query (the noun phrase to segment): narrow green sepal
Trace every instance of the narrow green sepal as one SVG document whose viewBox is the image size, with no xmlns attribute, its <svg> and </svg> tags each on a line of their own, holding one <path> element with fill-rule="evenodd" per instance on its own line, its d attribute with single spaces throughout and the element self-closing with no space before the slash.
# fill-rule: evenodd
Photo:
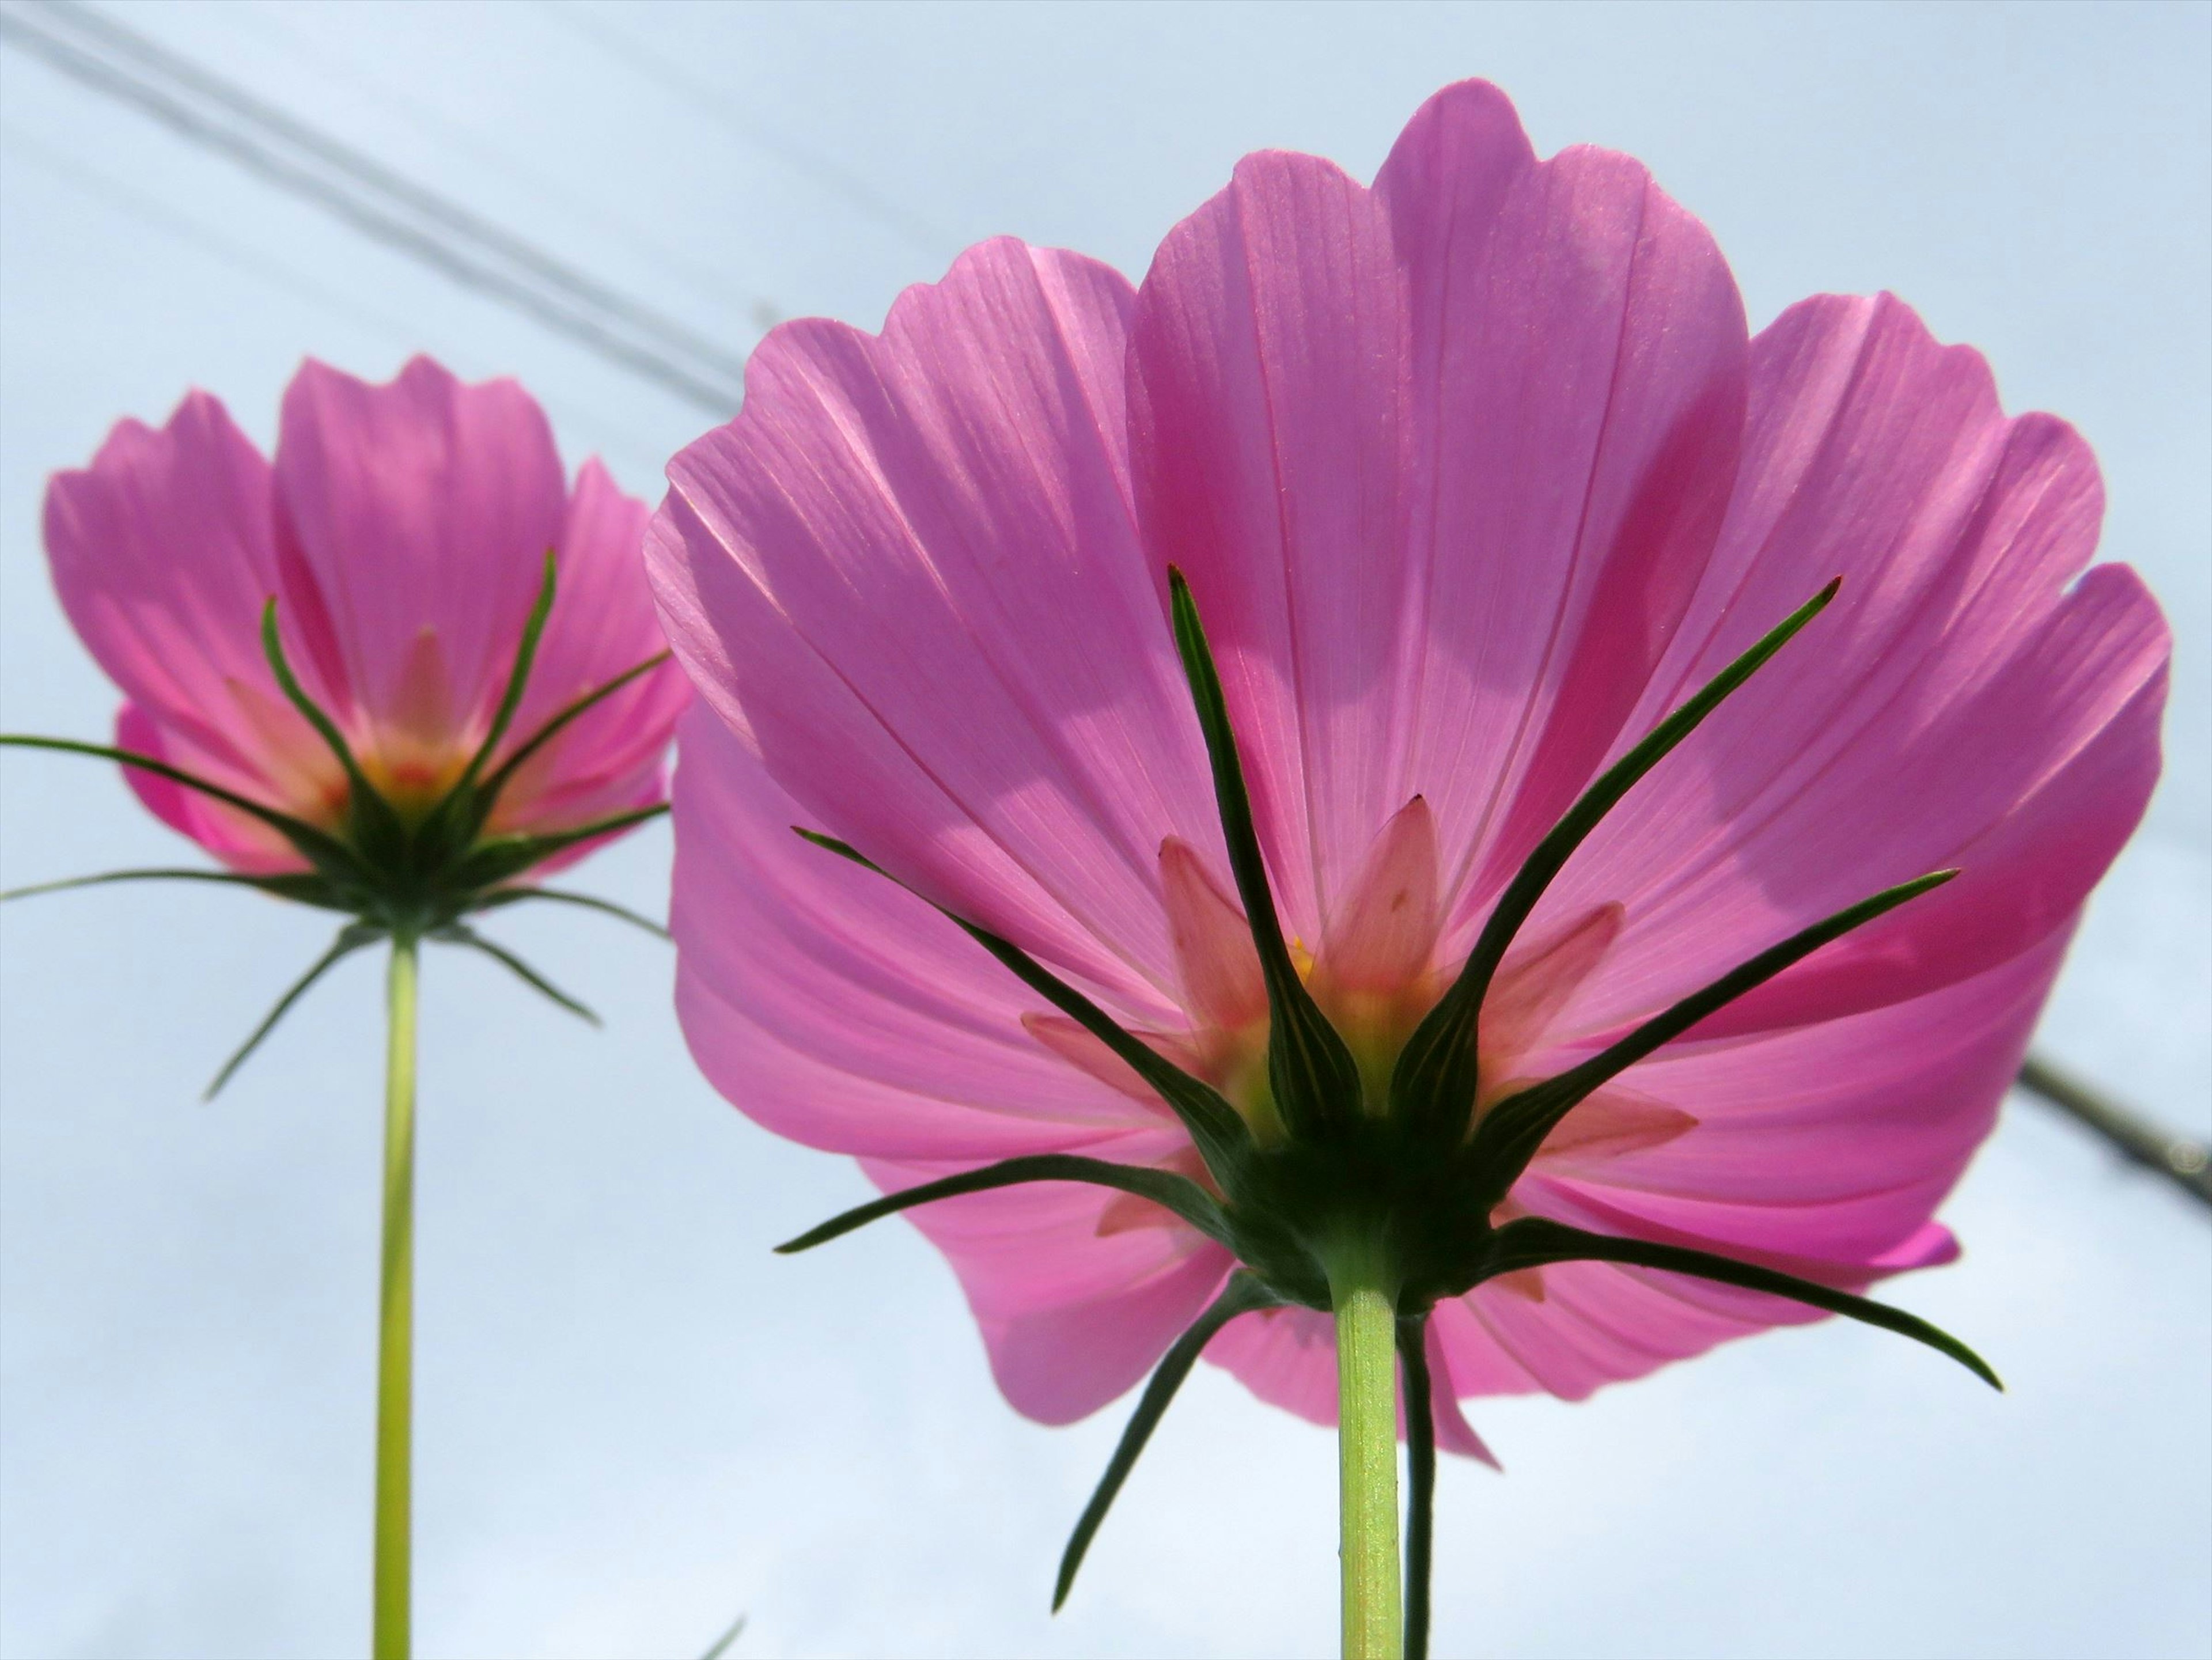
<svg viewBox="0 0 2212 1660">
<path fill-rule="evenodd" d="M 1795 934 L 1673 1005 L 1595 1056 L 1565 1072 L 1496 1104 L 1479 1122 L 1466 1156 L 1491 1199 L 1501 1198 L 1522 1173 L 1547 1136 L 1576 1105 L 1621 1072 L 1740 997 L 1824 946 L 1912 899 L 1956 878 L 1957 869 L 1941 870 L 1881 891 Z"/>
<path fill-rule="evenodd" d="M 318 868 L 337 877 L 360 877 L 364 870 L 358 858 L 342 841 L 325 830 L 153 757 L 112 746 L 20 733 L 0 733 L 0 745 L 38 749 L 104 759 L 158 775 L 239 810 L 276 830 Z"/>
<path fill-rule="evenodd" d="M 255 875 L 184 867 L 113 871 L 33 885 L 0 891 L 0 903 L 67 891 L 119 883 L 177 880 L 250 887 L 277 897 L 321 908 L 351 912 L 355 908 L 338 897 L 331 884 L 320 875 L 308 873 Z"/>
<path fill-rule="evenodd" d="M 383 937 L 385 930 L 373 924 L 356 921 L 340 929 L 332 944 L 285 993 L 242 1044 L 227 1060 L 203 1093 L 203 1100 L 211 1102 L 307 990 L 336 964 L 354 952 Z"/>
<path fill-rule="evenodd" d="M 549 547 L 544 556 L 542 585 L 526 619 L 510 675 L 485 736 L 471 757 L 453 792 L 456 794 L 472 787 L 505 735 L 524 697 L 536 654 L 556 596 L 556 551 Z"/>
<path fill-rule="evenodd" d="M 1143 1449 L 1208 1341 L 1230 1321 L 1247 1312 L 1275 1305 L 1275 1299 L 1257 1280 L 1240 1270 L 1231 1275 L 1218 1297 L 1168 1350 L 1151 1377 L 1098 1485 L 1078 1521 L 1060 1561 L 1052 1604 L 1054 1614 L 1064 1605 L 1089 1546 Z"/>
<path fill-rule="evenodd" d="M 474 949 L 504 966 L 525 983 L 561 1007 L 597 1028 L 604 1023 L 592 1008 L 561 989 L 518 956 L 458 922 L 438 928 L 431 937 L 443 942 L 458 944 Z"/>
<path fill-rule="evenodd" d="M 495 887 L 570 847 L 665 815 L 670 809 L 665 802 L 610 816 L 564 831 L 496 837 L 477 843 L 455 869 L 453 880 L 455 886 L 467 892 Z"/>
<path fill-rule="evenodd" d="M 1668 1271 L 1788 1298 L 1908 1337 L 1950 1358 L 2000 1391 L 2004 1388 L 1996 1371 L 1966 1345 L 1925 1321 L 1892 1306 L 1791 1274 L 1697 1249 L 1597 1234 L 1543 1218 L 1522 1218 L 1507 1224 L 1493 1236 L 1490 1264 L 1484 1277 L 1558 1262 L 1598 1261 Z"/>
<path fill-rule="evenodd" d="M 1434 1495 L 1437 1461 L 1431 1379 L 1426 1352 L 1427 1314 L 1401 1315 L 1397 1323 L 1396 1343 L 1399 1354 L 1407 1444 L 1407 1483 L 1403 1610 L 1403 1660 L 1426 1660 L 1431 1619 Z"/>
<path fill-rule="evenodd" d="M 904 1189 L 849 1210 L 775 1248 L 777 1254 L 794 1254 L 810 1250 L 880 1219 L 924 1204 L 977 1192 L 1038 1182 L 1077 1182 L 1116 1189 L 1156 1202 L 1220 1243 L 1229 1244 L 1229 1230 L 1218 1203 L 1200 1185 L 1175 1172 L 1069 1154 L 1020 1156 Z"/>
<path fill-rule="evenodd" d="M 668 660 L 672 654 L 664 649 L 582 695 L 546 719 L 528 739 L 523 741 L 473 792 L 469 798 L 468 836 L 472 838 L 489 819 L 501 795 L 520 769 L 553 738 L 578 718 L 643 675 Z"/>
<path fill-rule="evenodd" d="M 494 889 L 481 895 L 470 907 L 471 913 L 506 907 L 529 901 L 545 901 L 591 909 L 617 918 L 665 940 L 672 938 L 667 927 L 652 919 L 617 903 L 586 894 L 534 885 L 521 887 Z"/>
<path fill-rule="evenodd" d="M 1121 1027 L 1084 994 L 1054 976 L 1013 944 L 926 899 L 1011 971 L 1103 1043 L 1162 1097 L 1182 1121 L 1217 1182 L 1228 1189 L 1250 1155 L 1250 1135 L 1236 1109 L 1210 1085 L 1181 1069 Z M 897 879 L 844 842 L 793 825 L 800 838 L 896 883 Z"/>
<path fill-rule="evenodd" d="M 265 601 L 260 629 L 264 655 L 282 691 L 313 727 L 340 763 L 349 785 L 349 809 L 353 819 L 356 836 L 374 860 L 398 848 L 406 834 L 397 812 L 367 778 L 348 742 L 333 720 L 308 696 L 289 665 L 282 643 L 275 596 Z"/>
<path fill-rule="evenodd" d="M 1194 600 L 1181 572 L 1171 565 L 1169 574 L 1174 632 L 1210 761 L 1217 804 L 1232 873 L 1262 970 L 1270 1011 L 1268 1071 L 1274 1101 L 1292 1135 L 1310 1135 L 1359 1112 L 1362 1091 L 1358 1069 L 1347 1045 L 1316 1003 L 1291 958 L 1276 910 L 1221 683 Z"/>
<path fill-rule="evenodd" d="M 1396 1061 L 1390 1086 L 1395 1112 L 1432 1122 L 1437 1139 L 1455 1147 L 1466 1132 L 1477 1087 L 1477 1031 L 1480 1007 L 1497 968 L 1541 897 L 1571 854 L 1628 792 L 1832 601 L 1842 583 L 1838 577 L 1731 662 L 1591 785 L 1530 852 L 1494 906 L 1455 983 L 1418 1026 Z"/>
</svg>

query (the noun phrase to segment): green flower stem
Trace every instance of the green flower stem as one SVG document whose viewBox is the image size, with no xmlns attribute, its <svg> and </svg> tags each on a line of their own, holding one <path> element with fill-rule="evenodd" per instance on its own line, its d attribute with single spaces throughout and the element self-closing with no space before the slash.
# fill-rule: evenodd
<svg viewBox="0 0 2212 1660">
<path fill-rule="evenodd" d="M 412 1293 L 417 942 L 410 933 L 394 934 L 387 981 L 389 1017 L 376 1445 L 373 1639 L 374 1660 L 407 1660 L 410 1646 L 410 1511 Z"/>
<path fill-rule="evenodd" d="M 1346 1660 L 1401 1660 L 1402 1647 L 1397 1475 L 1397 1406 L 1395 1380 L 1396 1274 L 1386 1256 L 1371 1239 L 1347 1240 L 1328 1266 L 1336 1329 L 1340 1395 L 1340 1473 L 1342 1651 Z"/>
</svg>

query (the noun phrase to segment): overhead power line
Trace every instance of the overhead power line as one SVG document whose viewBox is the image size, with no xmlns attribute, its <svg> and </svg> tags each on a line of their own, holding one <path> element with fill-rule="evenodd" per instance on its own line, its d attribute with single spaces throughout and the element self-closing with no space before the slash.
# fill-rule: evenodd
<svg viewBox="0 0 2212 1660">
<path fill-rule="evenodd" d="M 46 4 L 0 8 L 0 39 L 95 90 L 123 102 L 457 282 L 504 303 L 719 418 L 733 415 L 742 398 L 742 358 L 449 198 L 446 198 L 75 0 L 47 0 Z"/>
</svg>

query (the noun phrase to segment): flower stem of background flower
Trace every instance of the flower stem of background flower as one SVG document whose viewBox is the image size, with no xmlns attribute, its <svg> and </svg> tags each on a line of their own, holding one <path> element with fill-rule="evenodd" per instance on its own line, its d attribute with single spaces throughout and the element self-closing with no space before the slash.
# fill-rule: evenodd
<svg viewBox="0 0 2212 1660">
<path fill-rule="evenodd" d="M 1335 1319 L 1340 1398 L 1340 1557 L 1342 1580 L 1342 1651 L 1346 1660 L 1397 1660 L 1402 1651 L 1397 1473 L 1397 1405 L 1395 1379 L 1396 1277 L 1385 1255 L 1371 1240 L 1349 1240 L 1328 1266 Z"/>
<path fill-rule="evenodd" d="M 417 943 L 410 935 L 394 935 L 387 981 L 389 1017 L 378 1389 L 374 1537 L 373 1653 L 375 1660 L 405 1660 L 410 1651 L 412 1279 L 414 1187 L 414 1129 Z"/>
</svg>

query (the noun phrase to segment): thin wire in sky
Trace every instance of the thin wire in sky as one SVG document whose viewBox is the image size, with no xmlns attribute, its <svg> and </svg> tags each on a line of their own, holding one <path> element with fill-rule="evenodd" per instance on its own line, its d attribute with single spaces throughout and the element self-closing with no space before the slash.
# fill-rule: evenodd
<svg viewBox="0 0 2212 1660">
<path fill-rule="evenodd" d="M 75 79 L 143 112 L 459 283 L 526 313 L 635 374 L 723 418 L 742 402 L 742 365 L 722 350 L 495 225 L 441 198 L 81 5 L 0 9 L 0 40 L 36 57 Z"/>
<path fill-rule="evenodd" d="M 726 131 L 777 161 L 933 258 L 943 259 L 961 245 L 957 238 L 876 192 L 867 182 L 833 161 L 811 154 L 741 113 L 738 98 L 692 76 L 682 65 L 646 47 L 630 33 L 613 27 L 588 8 L 567 0 L 534 0 L 539 10 L 623 62 L 659 89 L 675 93 Z"/>
<path fill-rule="evenodd" d="M 449 362 L 460 364 L 462 356 L 425 338 L 418 325 L 332 287 L 250 245 L 97 171 L 2 119 L 0 133 L 9 161 L 29 163 L 94 200 L 277 291 L 349 320 L 405 349 L 434 346 Z M 660 447 L 592 411 L 585 411 L 541 392 L 538 398 L 568 432 L 597 428 L 603 437 L 619 440 L 651 473 Z"/>
</svg>

